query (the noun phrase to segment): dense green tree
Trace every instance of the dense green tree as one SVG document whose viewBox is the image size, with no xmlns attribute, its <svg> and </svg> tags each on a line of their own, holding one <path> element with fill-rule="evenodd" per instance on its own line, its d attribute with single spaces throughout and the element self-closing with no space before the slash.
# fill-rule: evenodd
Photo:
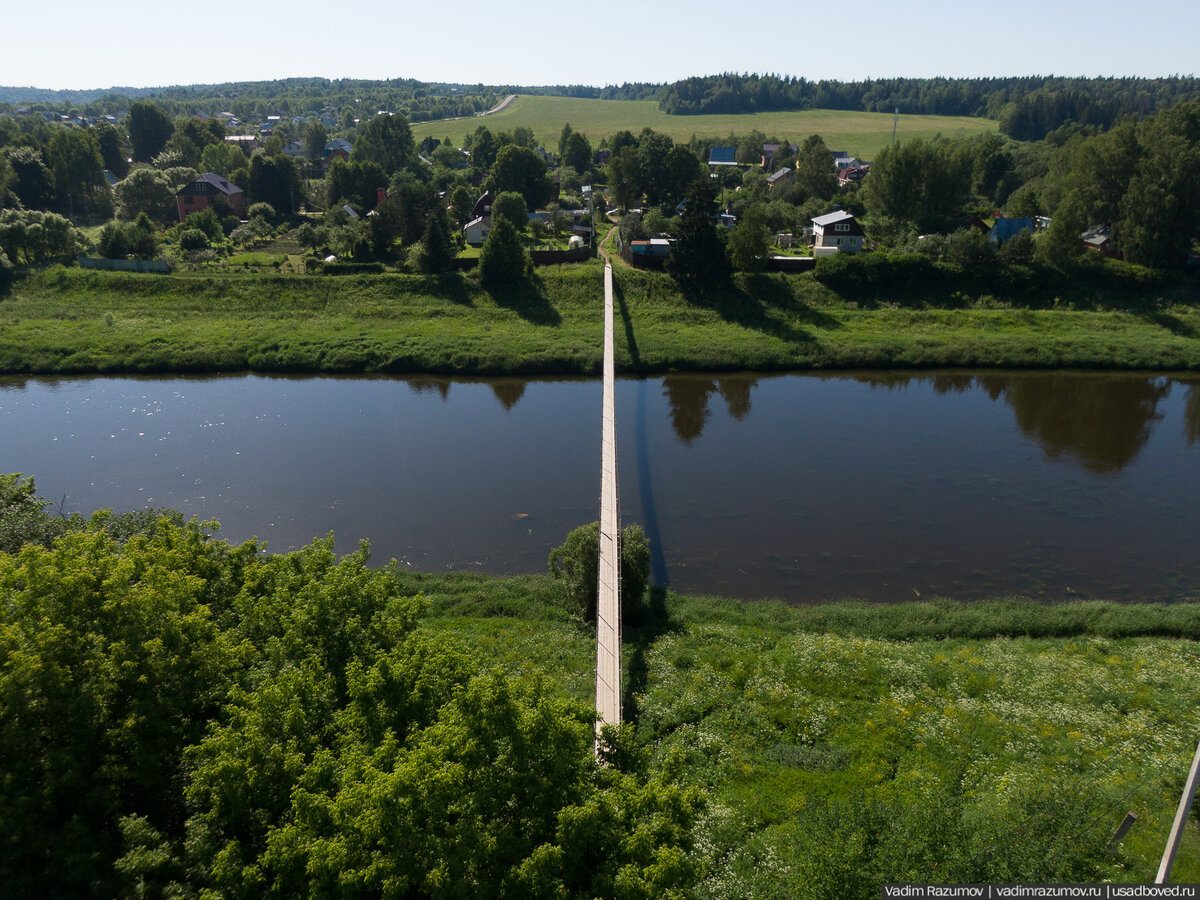
<svg viewBox="0 0 1200 900">
<path fill-rule="evenodd" d="M 320 163 L 324 157 L 324 149 L 329 140 L 328 133 L 323 123 L 319 120 L 315 120 L 307 125 L 304 138 L 306 158 L 313 163 Z"/>
<path fill-rule="evenodd" d="M 402 114 L 385 114 L 374 117 L 358 127 L 352 158 L 360 162 L 373 162 L 379 165 L 389 177 L 416 161 L 416 149 L 410 126 Z"/>
<path fill-rule="evenodd" d="M 326 181 L 326 189 L 329 208 L 335 208 L 348 203 L 357 208 L 364 213 L 374 208 L 378 198 L 378 189 L 387 187 L 388 179 L 381 166 L 374 162 L 345 161 L 340 159 L 335 159 L 330 168 Z"/>
<path fill-rule="evenodd" d="M 448 217 L 445 210 L 438 204 L 428 218 L 428 222 L 413 263 L 419 271 L 425 274 L 440 274 L 450 270 L 457 255 L 452 236 Z"/>
<path fill-rule="evenodd" d="M 504 287 L 527 279 L 531 271 L 531 263 L 518 231 L 506 217 L 495 218 L 481 250 L 478 270 L 480 282 L 488 288 Z"/>
<path fill-rule="evenodd" d="M 491 207 L 493 219 L 497 217 L 504 217 L 520 232 L 525 231 L 528 221 L 528 211 L 523 195 L 514 191 L 506 191 L 495 197 Z"/>
<path fill-rule="evenodd" d="M 688 190 L 675 241 L 667 265 L 670 273 L 678 279 L 706 287 L 712 286 L 727 275 L 726 251 L 717 229 L 715 200 L 709 179 L 703 178 L 694 182 Z"/>
<path fill-rule="evenodd" d="M 41 150 L 25 145 L 5 147 L 4 153 L 12 174 L 11 188 L 23 206 L 30 209 L 45 209 L 54 202 L 55 192 L 53 172 L 46 166 Z"/>
<path fill-rule="evenodd" d="M 509 145 L 500 150 L 485 187 L 496 197 L 507 191 L 515 191 L 523 196 L 529 210 L 538 210 L 553 197 L 554 187 L 548 175 L 546 163 L 532 151 L 515 145 Z"/>
<path fill-rule="evenodd" d="M 16 181 L 16 177 L 6 155 L 0 152 L 0 204 L 5 206 L 14 205 L 16 201 L 16 196 L 13 187 Z"/>
<path fill-rule="evenodd" d="M 607 182 L 618 207 L 626 209 L 636 206 L 641 196 L 636 146 L 626 145 L 619 151 L 615 151 L 610 157 L 607 167 Z"/>
<path fill-rule="evenodd" d="M 928 141 L 913 138 L 882 149 L 861 189 L 868 212 L 874 216 L 909 223 L 922 232 L 944 229 L 967 201 L 971 185 L 970 161 L 961 147 L 952 142 L 942 139 Z"/>
<path fill-rule="evenodd" d="M 177 220 L 178 216 L 175 191 L 164 173 L 148 168 L 141 167 L 133 169 L 127 178 L 118 184 L 115 189 L 118 215 L 124 219 L 135 219 L 139 213 L 146 213 L 153 221 L 164 224 Z"/>
<path fill-rule="evenodd" d="M 531 128 L 524 126 L 518 126 L 513 129 L 512 136 L 512 143 L 531 150 L 535 150 L 537 146 L 536 138 Z"/>
<path fill-rule="evenodd" d="M 481 169 L 490 169 L 494 163 L 499 149 L 495 138 L 486 126 L 480 124 L 474 133 L 470 144 L 471 164 L 475 167 Z"/>
<path fill-rule="evenodd" d="M 77 129 L 58 128 L 46 148 L 47 163 L 54 173 L 54 180 L 61 207 L 69 193 L 71 202 L 66 207 L 80 213 L 96 208 L 99 193 L 109 191 L 103 175 L 104 163 L 98 148 L 90 133 Z"/>
<path fill-rule="evenodd" d="M 162 151 L 174 129 L 171 119 L 157 105 L 144 101 L 134 101 L 130 106 L 126 124 L 135 162 L 149 162 Z"/>
<path fill-rule="evenodd" d="M 564 165 L 571 167 L 580 173 L 586 172 L 592 165 L 593 153 L 591 145 L 586 136 L 578 132 L 573 132 L 568 139 L 565 151 L 561 158 Z"/>
<path fill-rule="evenodd" d="M 569 142 L 572 135 L 575 133 L 569 123 L 564 123 L 559 137 L 557 149 L 558 155 L 560 160 L 564 160 L 566 156 Z"/>
<path fill-rule="evenodd" d="M 459 184 L 454 187 L 450 194 L 450 210 L 455 224 L 461 227 L 469 220 L 476 199 L 473 191 L 465 185 Z"/>
<path fill-rule="evenodd" d="M 391 255 L 391 243 L 397 240 L 404 246 L 411 246 L 420 240 L 426 231 L 430 216 L 440 203 L 431 184 L 418 180 L 406 174 L 395 178 L 386 197 L 375 209 L 376 215 L 372 216 L 372 228 L 376 236 L 375 248 L 377 255 L 384 256 Z"/>
<path fill-rule="evenodd" d="M 565 608 L 571 615 L 590 622 L 595 622 L 598 600 L 599 544 L 599 524 L 594 522 L 572 530 L 562 545 L 553 549 L 548 560 L 549 572 L 559 586 Z M 648 540 L 640 526 L 630 525 L 621 530 L 621 581 L 622 611 L 635 614 L 641 605 L 649 574 L 650 552 Z"/>
<path fill-rule="evenodd" d="M 806 138 L 800 146 L 796 157 L 793 181 L 797 191 L 803 199 L 817 197 L 823 200 L 830 200 L 835 194 L 838 187 L 837 171 L 830 151 L 821 137 L 814 134 Z"/>
<path fill-rule="evenodd" d="M 1200 104 L 1187 103 L 1139 122 L 1129 117 L 1101 135 L 1075 137 L 1062 148 L 1045 181 L 1043 191 L 1054 203 L 1051 227 L 1040 250 L 1058 262 L 1080 250 L 1079 235 L 1084 228 L 1110 227 L 1115 249 L 1129 261 L 1151 266 L 1182 266 L 1200 230 Z"/>
<path fill-rule="evenodd" d="M 248 184 L 244 187 L 250 201 L 268 203 L 277 210 L 284 210 L 294 213 L 302 196 L 302 188 L 296 166 L 292 159 L 284 156 L 272 157 L 262 154 L 256 154 L 251 160 Z"/>
<path fill-rule="evenodd" d="M 158 233 L 153 224 L 145 213 L 140 213 L 134 222 L 109 222 L 102 228 L 98 241 L 99 249 L 103 257 L 113 259 L 123 259 L 131 256 L 143 259 L 153 259 L 157 254 L 159 243 Z M 202 214 L 196 213 L 189 217 L 189 223 Z"/>
<path fill-rule="evenodd" d="M 31 210 L 0 210 L 0 249 L 12 264 L 37 264 L 73 256 L 84 246 L 82 235 L 67 218 L 53 213 Z"/>
<path fill-rule="evenodd" d="M 637 168 L 635 178 L 639 191 L 645 198 L 647 205 L 654 206 L 669 204 L 673 205 L 680 200 L 681 192 L 671 166 L 670 155 L 674 147 L 674 143 L 669 136 L 655 132 L 648 128 L 643 130 L 639 138 L 636 160 Z M 690 184 L 691 178 L 683 184 Z"/>
<path fill-rule="evenodd" d="M 239 148 L 226 142 L 210 144 L 203 149 L 200 159 L 200 169 L 204 172 L 211 172 L 229 178 L 236 169 L 245 167 L 247 162 L 245 155 Z"/>
<path fill-rule="evenodd" d="M 53 515 L 50 509 L 52 503 L 37 495 L 34 477 L 24 478 L 22 473 L 0 474 L 0 553 L 14 554 L 27 542 L 48 548 L 55 539 L 65 533 L 73 524 L 66 517 Z"/>
<path fill-rule="evenodd" d="M 102 158 L 104 167 L 119 179 L 123 178 L 127 175 L 129 168 L 128 155 L 125 148 L 121 132 L 114 126 L 106 122 L 100 122 L 94 130 L 94 134 L 97 146 Z"/>
<path fill-rule="evenodd" d="M 200 740 L 218 703 L 224 698 L 244 650 L 219 630 L 209 605 L 208 580 L 229 564 L 196 527 L 168 527 L 120 544 L 98 526 L 65 534 L 51 550 L 28 544 L 17 556 L 0 555 L 0 590 L 5 662 L 0 674 L 0 778 L 9 787 L 0 793 L 0 838 L 7 849 L 0 857 L 0 874 L 8 897 L 118 895 L 113 863 L 121 853 L 120 818 L 139 814 L 160 828 L 180 834 L 184 819 L 181 760 L 184 747 Z"/>
<path fill-rule="evenodd" d="M 183 165 L 195 168 L 199 166 L 202 152 L 204 145 L 199 145 L 195 142 L 184 132 L 177 130 L 171 135 L 161 153 L 154 158 L 154 165 L 159 168 L 164 168 L 174 165 Z"/>
<path fill-rule="evenodd" d="M 763 204 L 754 204 L 745 211 L 739 221 L 729 234 L 728 249 L 731 264 L 736 270 L 747 272 L 759 272 L 764 268 L 769 258 L 771 242 L 771 233 L 766 223 L 766 212 Z"/>
<path fill-rule="evenodd" d="M 189 141 L 200 151 L 213 144 L 224 143 L 225 131 L 224 125 L 218 120 L 205 121 L 194 117 L 188 116 L 176 122 L 173 137 L 177 135 L 185 138 Z"/>
</svg>

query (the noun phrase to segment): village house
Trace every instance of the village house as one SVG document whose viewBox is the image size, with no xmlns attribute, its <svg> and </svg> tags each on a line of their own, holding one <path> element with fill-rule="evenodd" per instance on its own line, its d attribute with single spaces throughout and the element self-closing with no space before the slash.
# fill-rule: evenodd
<svg viewBox="0 0 1200 900">
<path fill-rule="evenodd" d="M 708 163 L 708 167 L 736 167 L 736 147 L 719 147 L 715 146 L 711 148 Z"/>
<path fill-rule="evenodd" d="M 782 145 L 777 143 L 764 143 L 761 161 L 761 166 L 764 171 L 773 172 L 779 161 L 787 156 L 797 156 L 799 147 L 795 144 Z"/>
<path fill-rule="evenodd" d="M 845 210 L 839 210 L 812 219 L 813 237 L 813 256 L 822 256 L 840 252 L 853 253 L 863 249 L 864 232 L 852 213 Z"/>
<path fill-rule="evenodd" d="M 260 145 L 258 136 L 254 135 L 229 135 L 224 138 L 227 143 L 238 147 L 248 156 L 252 154 L 254 150 L 258 149 Z"/>
<path fill-rule="evenodd" d="M 245 217 L 245 200 L 243 190 L 221 176 L 210 172 L 200 175 L 177 193 L 177 204 L 179 221 L 183 222 L 188 214 L 212 207 L 219 197 L 225 201 L 232 212 L 240 218 Z"/>
<path fill-rule="evenodd" d="M 1095 251 L 1106 257 L 1114 257 L 1118 255 L 1111 239 L 1111 231 L 1108 227 L 1096 226 L 1083 232 L 1080 236 L 1085 249 Z"/>
<path fill-rule="evenodd" d="M 342 138 L 333 138 L 325 144 L 323 152 L 323 164 L 326 169 L 332 164 L 333 160 L 339 158 L 348 161 L 352 150 L 352 144 L 348 141 Z"/>
<path fill-rule="evenodd" d="M 492 226 L 492 219 L 490 215 L 485 215 L 474 218 L 463 227 L 463 232 L 466 243 L 472 246 L 482 246 Z"/>
<path fill-rule="evenodd" d="M 998 247 L 1025 230 L 1035 231 L 1035 219 L 1019 217 L 999 217 L 994 222 L 989 232 L 989 240 Z"/>
<path fill-rule="evenodd" d="M 839 186 L 846 186 L 859 183 L 864 179 L 869 172 L 869 166 L 863 165 L 840 168 L 838 174 Z"/>
<path fill-rule="evenodd" d="M 772 188 L 789 183 L 794 179 L 794 171 L 789 167 L 784 166 L 767 177 L 766 181 L 768 188 Z"/>
</svg>

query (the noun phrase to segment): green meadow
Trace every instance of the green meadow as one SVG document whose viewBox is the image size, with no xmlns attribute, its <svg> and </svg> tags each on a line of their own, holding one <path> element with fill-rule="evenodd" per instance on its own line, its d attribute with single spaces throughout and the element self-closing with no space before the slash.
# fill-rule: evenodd
<svg viewBox="0 0 1200 900">
<path fill-rule="evenodd" d="M 653 591 L 625 625 L 625 713 L 636 726 L 635 744 L 653 768 L 698 788 L 708 803 L 697 834 L 703 874 L 698 896 L 712 898 L 878 897 L 883 881 L 1152 881 L 1200 729 L 1194 698 L 1200 687 L 1200 607 L 1085 603 L 1049 606 L 1014 597 L 969 605 L 940 601 L 883 606 L 843 603 L 795 608 L 772 602 L 742 602 Z M 594 630 L 560 613 L 550 579 L 399 573 L 406 590 L 423 592 L 432 605 L 423 629 L 443 640 L 463 642 L 483 663 L 523 677 L 543 676 L 583 703 L 594 694 Z M 1192 819 L 1172 880 L 1200 880 L 1200 830 Z M 1140 819 L 1121 847 L 1109 852 L 1107 843 L 1128 811 Z"/>
<path fill-rule="evenodd" d="M 413 125 L 413 136 L 419 141 L 426 137 L 448 138 L 457 146 L 482 123 L 494 132 L 523 126 L 532 129 L 538 142 L 549 149 L 556 149 L 564 122 L 585 135 L 597 147 L 601 139 L 626 128 L 636 134 L 647 126 L 682 143 L 694 137 L 724 139 L 732 133 L 741 135 L 756 130 L 798 143 L 811 134 L 819 134 L 831 149 L 844 150 L 861 158 L 872 159 L 892 138 L 893 116 L 889 114 L 826 110 L 771 112 L 743 115 L 669 116 L 659 110 L 657 101 L 619 101 L 521 95 L 507 110 L 485 117 L 420 123 Z M 900 114 L 897 135 L 904 138 L 965 137 L 998 131 L 997 121 L 979 118 Z"/>
</svg>

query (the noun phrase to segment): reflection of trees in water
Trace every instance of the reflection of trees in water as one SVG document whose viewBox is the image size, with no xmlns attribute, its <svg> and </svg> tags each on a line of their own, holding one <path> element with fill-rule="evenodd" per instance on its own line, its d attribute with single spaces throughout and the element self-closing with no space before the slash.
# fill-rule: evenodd
<svg viewBox="0 0 1200 900">
<path fill-rule="evenodd" d="M 974 386 L 975 379 L 972 375 L 952 374 L 937 374 L 930 377 L 934 392 L 938 395 L 945 395 L 953 393 L 960 394 L 965 392 Z"/>
<path fill-rule="evenodd" d="M 1156 404 L 1169 394 L 1169 385 L 1142 378 L 1089 375 L 989 375 L 978 377 L 979 385 L 994 398 L 1001 395 L 1013 409 L 1017 423 L 1023 433 L 1039 442 L 1048 455 L 1055 458 L 1074 457 L 1086 469 L 1097 473 L 1117 472 L 1132 461 L 1149 438 L 1151 422 L 1159 418 Z"/>
<path fill-rule="evenodd" d="M 420 394 L 436 391 L 440 394 L 443 400 L 447 400 L 450 387 L 450 381 L 446 379 L 423 377 L 411 377 L 407 379 L 408 387 L 414 392 Z"/>
<path fill-rule="evenodd" d="M 663 380 L 663 394 L 668 400 L 673 428 L 681 441 L 689 444 L 700 436 L 709 415 L 708 406 L 709 396 L 717 389 L 713 380 L 694 376 L 666 376 Z"/>
<path fill-rule="evenodd" d="M 522 397 L 525 391 L 527 382 L 523 380 L 511 379 L 491 381 L 491 387 L 496 397 L 506 411 L 510 411 Z"/>
<path fill-rule="evenodd" d="M 1193 383 L 1189 387 L 1184 410 L 1184 432 L 1189 444 L 1200 442 L 1200 383 Z"/>
<path fill-rule="evenodd" d="M 692 375 L 664 376 L 663 383 L 663 394 L 668 400 L 673 428 L 681 441 L 690 444 L 701 435 L 710 414 L 708 407 L 709 399 L 713 393 L 719 393 L 725 401 L 730 416 L 738 421 L 748 416 L 751 406 L 750 393 L 757 383 L 757 378 L 740 375 L 724 376 L 716 379 Z"/>
<path fill-rule="evenodd" d="M 736 420 L 742 421 L 749 413 L 751 406 L 750 393 L 757 383 L 759 379 L 742 375 L 735 375 L 716 378 L 717 388 L 726 403 L 730 416 Z"/>
</svg>

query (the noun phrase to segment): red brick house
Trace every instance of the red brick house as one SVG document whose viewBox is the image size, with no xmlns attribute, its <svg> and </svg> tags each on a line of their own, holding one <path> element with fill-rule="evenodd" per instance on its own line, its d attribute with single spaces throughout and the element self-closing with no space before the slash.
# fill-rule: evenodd
<svg viewBox="0 0 1200 900">
<path fill-rule="evenodd" d="M 183 222 L 188 214 L 211 207 L 218 197 L 224 199 L 234 214 L 241 218 L 245 218 L 245 200 L 243 190 L 223 177 L 211 172 L 200 175 L 177 194 L 177 202 L 179 221 Z"/>
</svg>

